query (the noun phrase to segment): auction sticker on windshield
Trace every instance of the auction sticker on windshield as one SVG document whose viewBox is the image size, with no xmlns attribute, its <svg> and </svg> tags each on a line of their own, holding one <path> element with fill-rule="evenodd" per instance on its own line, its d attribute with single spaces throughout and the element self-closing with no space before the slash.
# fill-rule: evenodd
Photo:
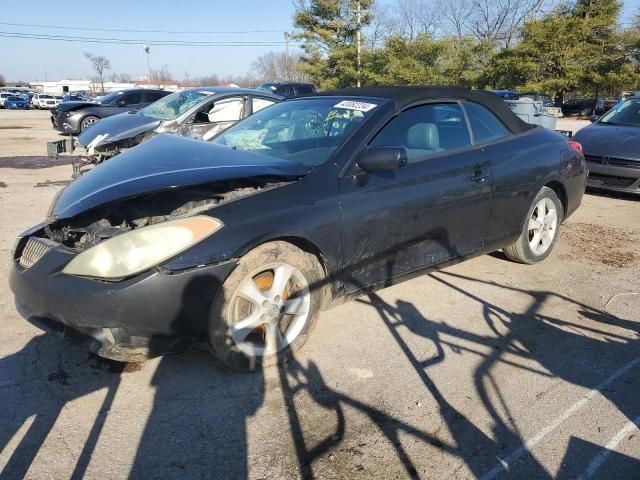
<svg viewBox="0 0 640 480">
<path fill-rule="evenodd" d="M 339 108 L 346 109 L 355 110 L 363 112 L 367 112 L 371 110 L 377 106 L 376 104 L 354 101 L 341 101 L 332 108 Z"/>
</svg>

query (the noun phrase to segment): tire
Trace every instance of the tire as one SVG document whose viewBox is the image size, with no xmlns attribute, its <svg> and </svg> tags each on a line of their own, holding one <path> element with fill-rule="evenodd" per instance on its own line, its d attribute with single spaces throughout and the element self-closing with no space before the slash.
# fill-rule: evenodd
<svg viewBox="0 0 640 480">
<path fill-rule="evenodd" d="M 226 280 L 216 295 L 209 316 L 209 344 L 216 361 L 235 370 L 253 371 L 285 361 L 303 345 L 312 329 L 323 301 L 323 270 L 315 256 L 301 250 L 288 242 L 276 241 L 259 246 L 242 257 L 237 267 Z M 291 314 L 285 313 L 287 308 L 291 308 Z M 245 328 L 239 326 L 244 322 Z"/>
<path fill-rule="evenodd" d="M 549 256 L 557 240 L 560 225 L 564 215 L 563 205 L 554 191 L 547 187 L 543 187 L 536 196 L 525 219 L 521 234 L 515 242 L 503 249 L 503 253 L 510 259 L 519 263 L 532 264 L 542 261 Z M 546 221 L 538 222 L 538 214 L 544 210 Z"/>
<path fill-rule="evenodd" d="M 90 127 L 96 123 L 101 119 L 95 116 L 89 115 L 89 116 L 84 117 L 80 124 L 80 132 L 84 132 L 86 129 Z"/>
</svg>

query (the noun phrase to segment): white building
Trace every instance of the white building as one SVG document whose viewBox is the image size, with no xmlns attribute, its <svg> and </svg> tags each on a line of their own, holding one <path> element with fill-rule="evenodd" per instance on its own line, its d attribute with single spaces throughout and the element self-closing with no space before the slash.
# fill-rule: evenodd
<svg viewBox="0 0 640 480">
<path fill-rule="evenodd" d="M 30 82 L 31 87 L 37 92 L 53 95 L 62 95 L 64 91 L 64 87 L 68 87 L 68 92 L 83 91 L 98 93 L 102 93 L 102 88 L 101 84 L 90 80 L 59 80 L 61 81 Z M 145 79 L 144 81 L 133 81 L 128 83 L 110 82 L 104 82 L 104 88 L 105 92 L 109 92 L 132 88 L 160 88 L 168 90 L 176 90 L 183 88 L 178 84 L 154 84 L 148 85 Z"/>
</svg>

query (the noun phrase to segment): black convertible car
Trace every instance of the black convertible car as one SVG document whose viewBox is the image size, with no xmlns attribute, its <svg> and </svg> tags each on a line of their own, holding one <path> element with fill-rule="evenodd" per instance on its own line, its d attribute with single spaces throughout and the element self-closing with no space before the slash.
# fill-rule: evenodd
<svg viewBox="0 0 640 480">
<path fill-rule="evenodd" d="M 635 194 L 640 194 L 640 97 L 635 96 L 617 104 L 614 108 L 588 126 L 578 131 L 575 136 L 576 141 L 582 144 L 589 170 L 588 185 L 595 188 Z"/>
<path fill-rule="evenodd" d="M 206 339 L 218 361 L 237 368 L 254 369 L 284 358 L 303 344 L 320 310 L 339 299 L 393 283 L 410 274 L 502 248 L 507 257 L 526 264 L 540 261 L 550 255 L 562 221 L 579 208 L 585 187 L 586 167 L 579 145 L 550 130 L 525 124 L 514 115 L 499 97 L 487 92 L 441 87 L 394 87 L 341 90 L 285 101 L 258 112 L 217 136 L 211 143 L 163 134 L 103 163 L 66 187 L 56 198 L 45 221 L 22 234 L 14 252 L 10 284 L 23 315 L 87 334 L 97 354 L 123 361 L 135 361 L 169 348 L 176 339 Z"/>
<path fill-rule="evenodd" d="M 63 102 L 51 112 L 51 120 L 53 128 L 65 134 L 78 134 L 96 123 L 101 119 L 120 113 L 140 109 L 158 100 L 172 92 L 161 90 L 141 88 L 137 89 L 129 89 L 110 93 L 101 98 L 98 102 L 82 101 L 73 101 Z"/>
</svg>

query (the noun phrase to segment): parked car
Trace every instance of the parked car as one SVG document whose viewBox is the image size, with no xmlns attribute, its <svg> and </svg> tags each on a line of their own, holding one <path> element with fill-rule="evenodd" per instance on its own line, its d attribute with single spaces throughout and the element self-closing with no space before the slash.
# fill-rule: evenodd
<svg viewBox="0 0 640 480">
<path fill-rule="evenodd" d="M 320 310 L 337 300 L 399 281 L 407 275 L 502 248 L 507 257 L 526 264 L 542 261 L 551 253 L 561 225 L 581 204 L 587 171 L 578 144 L 550 130 L 526 124 L 512 114 L 503 101 L 491 93 L 452 87 L 388 87 L 339 90 L 280 102 L 245 119 L 206 142 L 164 133 L 113 158 L 70 183 L 56 198 L 45 221 L 20 235 L 13 256 L 10 284 L 21 312 L 81 331 L 92 339 L 95 353 L 121 361 L 135 361 L 160 352 L 179 338 L 207 340 L 218 361 L 237 368 L 256 369 L 282 359 L 302 346 Z"/>
<path fill-rule="evenodd" d="M 582 144 L 589 170 L 588 185 L 596 188 L 629 193 L 640 194 L 640 96 L 635 96 L 621 102 L 599 119 L 593 118 L 593 124 L 579 130 L 575 135 L 575 139 Z"/>
<path fill-rule="evenodd" d="M 313 84 L 303 83 L 297 83 L 291 82 L 287 83 L 281 82 L 269 82 L 262 85 L 258 88 L 286 98 L 292 98 L 298 96 L 311 94 L 316 92 L 316 88 Z"/>
<path fill-rule="evenodd" d="M 32 105 L 34 109 L 52 109 L 56 107 L 58 103 L 53 95 L 37 93 L 32 97 Z"/>
<path fill-rule="evenodd" d="M 104 96 L 96 103 L 88 101 L 64 102 L 52 111 L 51 120 L 54 129 L 66 134 L 77 134 L 85 130 L 104 118 L 120 113 L 140 109 L 158 100 L 172 92 L 163 90 L 147 89 L 129 89 L 110 93 Z"/>
<path fill-rule="evenodd" d="M 491 90 L 491 92 L 497 95 L 504 100 L 518 100 L 519 98 L 519 94 L 513 91 L 507 90 Z"/>
<path fill-rule="evenodd" d="M 593 113 L 600 114 L 604 112 L 604 101 L 601 97 L 597 99 L 593 98 L 576 98 L 564 102 L 561 107 L 563 115 L 574 115 L 587 116 L 593 114 Z"/>
<path fill-rule="evenodd" d="M 14 96 L 15 95 L 9 92 L 0 92 L 0 108 L 5 108 L 5 102 L 7 98 Z"/>
<path fill-rule="evenodd" d="M 76 143 L 86 150 L 91 164 L 97 164 L 160 133 L 172 133 L 196 139 L 208 140 L 221 131 L 229 127 L 241 119 L 281 100 L 281 97 L 259 90 L 219 87 L 198 87 L 173 93 L 140 110 L 127 112 L 109 117 L 79 135 Z M 68 141 L 49 142 L 48 151 L 54 155 L 67 151 Z M 74 145 L 69 149 L 73 151 Z"/>
<path fill-rule="evenodd" d="M 619 100 L 613 99 L 604 99 L 603 102 L 603 107 L 602 112 L 597 112 L 597 114 L 603 114 L 607 112 L 619 103 Z"/>
<path fill-rule="evenodd" d="M 85 97 L 81 95 L 71 94 L 65 94 L 62 101 L 64 102 L 75 101 L 87 101 L 89 100 Z"/>
<path fill-rule="evenodd" d="M 4 105 L 6 109 L 24 109 L 22 110 L 30 109 L 30 103 L 21 96 L 10 96 L 5 99 L 5 103 Z"/>
</svg>

